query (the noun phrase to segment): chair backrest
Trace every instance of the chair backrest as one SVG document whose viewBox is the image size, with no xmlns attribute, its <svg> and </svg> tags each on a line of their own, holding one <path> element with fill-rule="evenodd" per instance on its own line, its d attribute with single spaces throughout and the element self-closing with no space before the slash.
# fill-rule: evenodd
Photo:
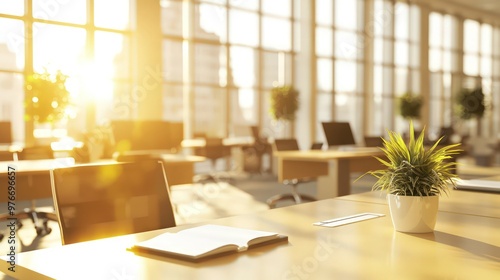
<svg viewBox="0 0 500 280">
<path fill-rule="evenodd" d="M 134 162 L 73 166 L 51 170 L 51 181 L 54 203 L 60 224 L 62 244 L 67 244 L 164 228 L 175 226 L 175 220 L 167 182 L 162 163 L 157 161 L 150 160 Z"/>
<path fill-rule="evenodd" d="M 12 136 L 12 131 L 11 122 L 9 121 L 0 121 L 0 144 L 12 144 L 13 141 Z"/>
<path fill-rule="evenodd" d="M 276 151 L 290 151 L 299 150 L 299 148 L 297 140 L 294 138 L 290 138 L 286 139 L 275 139 L 274 143 L 274 147 Z"/>
<path fill-rule="evenodd" d="M 24 147 L 18 154 L 18 159 L 21 160 L 27 160 L 48 159 L 53 159 L 54 157 L 54 153 L 50 145 L 46 145 L 42 146 L 36 146 Z"/>
<path fill-rule="evenodd" d="M 323 122 L 322 124 L 326 139 L 329 147 L 330 146 L 355 145 L 356 144 L 353 135 L 349 122 Z"/>
</svg>

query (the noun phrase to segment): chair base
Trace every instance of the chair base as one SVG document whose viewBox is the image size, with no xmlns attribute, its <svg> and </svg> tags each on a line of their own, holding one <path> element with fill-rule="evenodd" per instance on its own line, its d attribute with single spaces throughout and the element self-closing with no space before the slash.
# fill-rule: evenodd
<svg viewBox="0 0 500 280">
<path fill-rule="evenodd" d="M 291 200 L 295 202 L 297 204 L 301 203 L 303 201 L 309 201 L 307 202 L 316 201 L 317 200 L 313 197 L 308 195 L 300 194 L 296 194 L 290 193 L 288 194 L 281 194 L 273 196 L 266 201 L 267 203 L 271 209 L 275 208 L 277 203 L 280 201 L 286 201 Z"/>
<path fill-rule="evenodd" d="M 37 235 L 38 236 L 42 236 L 51 233 L 52 229 L 48 225 L 48 221 L 50 220 L 58 222 L 57 216 L 55 213 L 45 212 L 38 212 L 34 210 L 36 209 L 30 208 L 26 208 L 23 212 L 17 213 L 13 215 L 7 214 L 0 214 L 0 221 L 5 221 L 15 219 L 16 221 L 16 229 L 20 229 L 23 225 L 21 221 L 23 219 L 29 219 L 33 222 Z M 3 238 L 5 234 L 0 234 L 0 242 Z"/>
</svg>

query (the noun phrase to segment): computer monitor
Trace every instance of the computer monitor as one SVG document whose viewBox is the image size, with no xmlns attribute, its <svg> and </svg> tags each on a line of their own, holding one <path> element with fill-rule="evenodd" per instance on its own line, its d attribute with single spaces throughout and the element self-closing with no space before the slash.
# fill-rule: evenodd
<svg viewBox="0 0 500 280">
<path fill-rule="evenodd" d="M 0 144 L 12 144 L 12 137 L 11 122 L 9 121 L 0 121 Z"/>
<path fill-rule="evenodd" d="M 336 146 L 355 145 L 356 143 L 353 136 L 352 131 L 348 122 L 322 122 L 322 124 L 326 139 L 329 147 Z"/>
</svg>

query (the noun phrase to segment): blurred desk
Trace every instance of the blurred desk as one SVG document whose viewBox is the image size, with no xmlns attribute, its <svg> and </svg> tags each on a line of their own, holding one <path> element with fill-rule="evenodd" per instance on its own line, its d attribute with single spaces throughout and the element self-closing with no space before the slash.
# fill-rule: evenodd
<svg viewBox="0 0 500 280">
<path fill-rule="evenodd" d="M 387 205 L 368 203 L 339 199 L 327 199 L 319 201 L 209 221 L 214 224 L 246 228 L 280 233 L 289 236 L 289 242 L 258 247 L 247 251 L 224 256 L 197 263 L 193 263 L 162 257 L 138 255 L 125 250 L 137 242 L 151 238 L 165 232 L 174 232 L 194 226 L 189 225 L 38 250 L 17 254 L 16 272 L 9 271 L 7 256 L 0 256 L 0 270 L 13 277 L 21 279 L 112 279 L 118 277 L 125 279 L 163 279 L 167 274 L 169 279 L 265 279 L 375 279 L 494 279 L 498 277 L 500 253 L 500 236 L 496 234 L 500 225 L 500 219 L 440 211 L 434 233 L 410 234 L 396 232 L 393 228 Z M 379 213 L 386 216 L 332 228 L 313 226 L 314 222 L 343 217 L 366 212 Z"/>
<path fill-rule="evenodd" d="M 363 148 L 344 150 L 320 150 L 298 151 L 287 151 L 273 152 L 278 159 L 278 180 L 281 181 L 289 179 L 309 177 L 313 178 L 318 176 L 317 187 L 317 198 L 322 199 L 331 198 L 350 194 L 351 172 L 364 172 L 384 168 L 383 165 L 373 156 L 385 157 L 382 151 L 378 148 L 361 147 Z"/>
<path fill-rule="evenodd" d="M 163 161 L 163 163 L 169 186 L 193 183 L 194 169 L 194 164 L 198 162 L 202 162 L 207 159 L 204 157 L 191 155 L 173 154 L 163 150 L 138 150 L 136 151 L 129 151 L 118 154 L 114 157 L 116 161 L 131 161 L 147 159 L 155 159 Z"/>
<path fill-rule="evenodd" d="M 226 147 L 240 147 L 244 146 L 253 145 L 255 141 L 253 137 L 232 137 L 228 138 L 223 138 L 222 141 L 222 145 Z M 184 148 L 201 148 L 205 147 L 207 143 L 205 138 L 195 138 L 193 139 L 185 139 L 181 142 L 181 146 Z"/>
</svg>

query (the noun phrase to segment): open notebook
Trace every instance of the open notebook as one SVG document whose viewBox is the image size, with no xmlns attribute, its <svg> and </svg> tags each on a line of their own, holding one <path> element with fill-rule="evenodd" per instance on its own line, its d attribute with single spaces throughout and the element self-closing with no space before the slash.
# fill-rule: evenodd
<svg viewBox="0 0 500 280">
<path fill-rule="evenodd" d="M 211 257 L 244 251 L 250 248 L 282 241 L 287 241 L 288 237 L 277 233 L 245 229 L 225 226 L 213 225 L 205 225 L 180 231 L 176 233 L 163 233 L 151 239 L 137 243 L 129 250 L 140 253 L 148 253 L 192 261 L 199 261 Z"/>
<path fill-rule="evenodd" d="M 500 194 L 500 181 L 485 180 L 477 179 L 472 179 L 470 180 L 457 180 L 456 184 L 456 188 L 460 190 L 475 190 L 480 191 L 495 192 L 499 192 Z"/>
</svg>

